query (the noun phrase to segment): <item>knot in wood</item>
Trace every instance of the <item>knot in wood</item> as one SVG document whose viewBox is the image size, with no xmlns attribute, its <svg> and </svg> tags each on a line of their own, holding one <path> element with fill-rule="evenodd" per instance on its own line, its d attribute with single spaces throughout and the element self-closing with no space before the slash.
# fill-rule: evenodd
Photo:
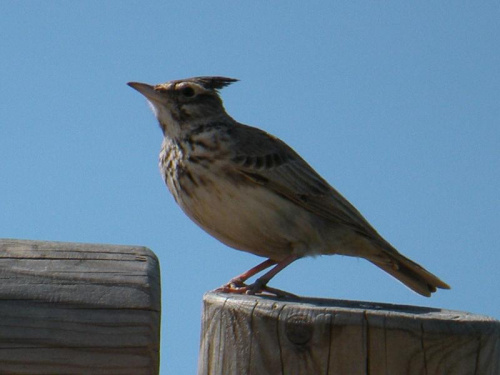
<svg viewBox="0 0 500 375">
<path fill-rule="evenodd" d="M 305 315 L 294 315 L 289 317 L 286 321 L 285 326 L 286 335 L 290 342 L 297 345 L 304 345 L 308 343 L 311 339 L 313 335 L 313 325 L 309 318 Z"/>
</svg>

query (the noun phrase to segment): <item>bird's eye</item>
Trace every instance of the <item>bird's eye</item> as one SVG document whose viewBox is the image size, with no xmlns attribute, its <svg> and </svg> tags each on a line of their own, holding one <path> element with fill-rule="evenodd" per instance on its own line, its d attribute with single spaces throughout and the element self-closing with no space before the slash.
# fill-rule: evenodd
<svg viewBox="0 0 500 375">
<path fill-rule="evenodd" d="M 182 88 L 181 91 L 182 96 L 187 97 L 193 97 L 195 94 L 195 92 L 193 88 L 188 86 L 189 87 Z"/>
</svg>

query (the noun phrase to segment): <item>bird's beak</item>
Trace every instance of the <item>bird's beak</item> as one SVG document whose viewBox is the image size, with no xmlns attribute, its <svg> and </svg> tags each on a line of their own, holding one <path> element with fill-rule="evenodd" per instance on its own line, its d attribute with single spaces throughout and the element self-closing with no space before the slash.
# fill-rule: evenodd
<svg viewBox="0 0 500 375">
<path fill-rule="evenodd" d="M 147 99 L 153 103 L 164 104 L 165 102 L 165 96 L 161 93 L 155 90 L 154 88 L 155 87 L 148 84 L 136 82 L 128 82 L 127 84 L 131 87 L 133 88 L 146 97 Z"/>
</svg>

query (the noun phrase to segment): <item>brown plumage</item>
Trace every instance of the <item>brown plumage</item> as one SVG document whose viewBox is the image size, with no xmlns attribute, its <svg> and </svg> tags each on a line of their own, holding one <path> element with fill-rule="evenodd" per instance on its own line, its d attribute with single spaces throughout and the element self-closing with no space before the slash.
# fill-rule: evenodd
<svg viewBox="0 0 500 375">
<path fill-rule="evenodd" d="M 377 233 L 361 214 L 338 192 L 332 187 L 290 147 L 277 138 L 259 129 L 238 123 L 226 114 L 217 90 L 237 80 L 221 77 L 195 77 L 154 86 L 138 83 L 128 83 L 150 101 L 164 134 L 164 139 L 160 156 L 160 168 L 167 184 L 176 201 L 190 218 L 209 233 L 231 247 L 265 257 L 270 259 L 232 280 L 221 289 L 228 292 L 253 293 L 267 290 L 276 291 L 265 286 L 273 276 L 295 260 L 308 255 L 339 254 L 365 258 L 393 276 L 421 295 L 429 296 L 438 288 L 449 289 L 448 285 L 422 267 L 401 254 Z M 274 268 L 251 285 L 243 284 L 248 278 L 275 264 Z"/>
</svg>

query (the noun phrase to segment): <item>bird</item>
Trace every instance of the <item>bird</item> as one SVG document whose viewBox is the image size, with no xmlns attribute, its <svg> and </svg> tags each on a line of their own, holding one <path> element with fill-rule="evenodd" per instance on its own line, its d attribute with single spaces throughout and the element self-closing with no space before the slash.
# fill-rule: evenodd
<svg viewBox="0 0 500 375">
<path fill-rule="evenodd" d="M 159 166 L 163 179 L 176 202 L 187 216 L 210 235 L 232 248 L 266 258 L 263 262 L 232 279 L 217 290 L 228 293 L 251 294 L 270 294 L 287 297 L 292 294 L 268 286 L 269 281 L 279 272 L 296 260 L 307 256 L 340 255 L 364 258 L 389 274 L 420 295 L 428 297 L 438 289 L 451 289 L 448 284 L 399 252 L 376 231 L 355 207 L 350 203 L 309 165 L 297 152 L 280 139 L 258 128 L 236 122 L 226 111 L 219 90 L 239 80 L 220 76 L 200 76 L 153 85 L 137 82 L 128 82 L 129 86 L 136 90 L 148 100 L 164 135 L 159 158 Z M 269 268 L 267 272 L 248 285 L 248 279 Z"/>
</svg>

